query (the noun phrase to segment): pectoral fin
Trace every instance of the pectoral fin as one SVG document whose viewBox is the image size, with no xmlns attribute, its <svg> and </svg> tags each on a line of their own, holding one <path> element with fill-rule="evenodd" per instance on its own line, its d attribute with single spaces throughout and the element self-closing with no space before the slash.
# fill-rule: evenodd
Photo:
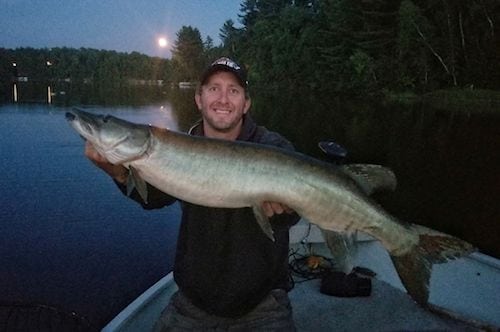
<svg viewBox="0 0 500 332">
<path fill-rule="evenodd" d="M 264 232 L 266 236 L 274 242 L 275 240 L 273 233 L 273 230 L 270 223 L 268 218 L 264 212 L 264 211 L 260 205 L 256 205 L 252 207 L 256 219 L 263 232 Z"/>
<path fill-rule="evenodd" d="M 149 202 L 147 200 L 147 185 L 145 181 L 140 177 L 136 169 L 131 166 L 129 168 L 129 175 L 127 181 L 127 194 L 129 197 L 131 193 L 135 188 L 145 203 Z"/>
</svg>

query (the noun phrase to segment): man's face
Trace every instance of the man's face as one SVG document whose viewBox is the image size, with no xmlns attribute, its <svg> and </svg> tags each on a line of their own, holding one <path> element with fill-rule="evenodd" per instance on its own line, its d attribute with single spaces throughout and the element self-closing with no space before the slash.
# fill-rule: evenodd
<svg viewBox="0 0 500 332">
<path fill-rule="evenodd" d="M 229 136 L 236 138 L 241 128 L 243 114 L 247 113 L 251 103 L 250 99 L 246 99 L 245 94 L 245 90 L 239 83 L 236 77 L 230 72 L 221 71 L 212 75 L 201 88 L 200 93 L 195 93 L 195 100 L 197 105 L 201 112 L 204 121 L 205 135 L 209 136 L 220 137 L 216 134 L 222 134 L 221 138 Z"/>
</svg>

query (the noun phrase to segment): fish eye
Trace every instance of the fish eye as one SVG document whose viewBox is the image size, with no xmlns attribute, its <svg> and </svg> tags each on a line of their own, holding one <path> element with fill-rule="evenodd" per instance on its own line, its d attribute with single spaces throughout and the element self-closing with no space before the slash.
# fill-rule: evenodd
<svg viewBox="0 0 500 332">
<path fill-rule="evenodd" d="M 111 116 L 110 115 L 106 115 L 105 117 L 104 115 L 103 122 L 106 123 L 111 119 Z"/>
</svg>

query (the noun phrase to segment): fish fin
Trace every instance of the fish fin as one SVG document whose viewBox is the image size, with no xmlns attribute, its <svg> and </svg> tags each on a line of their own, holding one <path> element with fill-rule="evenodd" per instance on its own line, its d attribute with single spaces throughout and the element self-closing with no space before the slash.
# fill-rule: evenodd
<svg viewBox="0 0 500 332">
<path fill-rule="evenodd" d="M 429 282 L 433 264 L 438 264 L 467 255 L 475 250 L 472 245 L 458 238 L 431 230 L 421 226 L 415 226 L 419 235 L 419 243 L 413 247 L 410 251 L 400 255 L 390 255 L 398 274 L 407 291 L 416 302 L 426 307 L 429 295 Z"/>
<path fill-rule="evenodd" d="M 356 240 L 355 242 L 356 233 L 339 232 L 328 230 L 321 229 L 322 234 L 325 241 L 328 247 L 333 258 L 334 264 L 334 269 L 337 271 L 343 272 L 347 274 L 351 272 L 354 266 L 353 263 L 353 257 L 356 251 Z"/>
<path fill-rule="evenodd" d="M 393 171 L 389 168 L 384 166 L 373 164 L 346 164 L 339 166 L 340 170 L 354 180 L 367 196 L 380 191 L 395 191 L 397 184 L 397 180 Z"/>
<path fill-rule="evenodd" d="M 136 169 L 131 166 L 129 166 L 129 175 L 127 181 L 127 194 L 129 197 L 131 193 L 135 188 L 145 203 L 148 203 L 147 186 L 146 182 L 140 177 Z"/>
<path fill-rule="evenodd" d="M 273 233 L 275 233 L 274 232 L 269 221 L 269 219 L 260 205 L 254 205 L 252 208 L 257 222 L 266 236 L 274 242 L 275 240 Z"/>
</svg>

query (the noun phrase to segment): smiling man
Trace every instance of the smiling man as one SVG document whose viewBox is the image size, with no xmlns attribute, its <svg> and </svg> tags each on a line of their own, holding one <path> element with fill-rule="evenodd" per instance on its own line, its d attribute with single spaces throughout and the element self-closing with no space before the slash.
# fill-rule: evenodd
<svg viewBox="0 0 500 332">
<path fill-rule="evenodd" d="M 200 84 L 195 95 L 195 101 L 202 115 L 204 136 L 232 140 L 236 140 L 241 132 L 243 121 L 243 117 L 249 110 L 251 103 L 249 96 L 246 90 L 247 85 L 245 73 L 241 67 L 227 58 L 221 58 L 214 63 L 204 74 Z"/>
<path fill-rule="evenodd" d="M 219 328 L 223 329 L 238 328 L 246 330 L 293 331 L 294 327 L 290 303 L 287 294 L 289 289 L 288 270 L 288 228 L 298 221 L 298 216 L 287 207 L 275 202 L 265 202 L 263 207 L 271 222 L 276 240 L 272 241 L 262 232 L 250 208 L 234 209 L 215 209 L 183 203 L 183 214 L 175 261 L 174 276 L 179 288 L 157 324 L 157 331 L 187 328 L 197 330 Z M 239 140 L 274 145 L 282 148 L 293 149 L 292 145 L 278 134 L 256 125 L 249 115 L 251 100 L 249 95 L 246 70 L 230 58 L 219 58 L 203 74 L 195 94 L 195 100 L 203 118 L 190 129 L 189 134 L 229 140 Z"/>
<path fill-rule="evenodd" d="M 182 217 L 178 238 L 174 270 L 174 278 L 179 288 L 162 314 L 155 327 L 155 331 L 198 331 L 218 329 L 289 331 L 295 331 L 290 302 L 287 293 L 290 288 L 288 268 L 289 228 L 298 221 L 299 216 L 287 207 L 277 202 L 263 202 L 263 209 L 272 227 L 275 242 L 268 238 L 259 225 L 251 208 L 226 209 L 205 207 L 181 201 Z M 278 134 L 256 124 L 249 115 L 251 100 L 249 95 L 246 70 L 230 58 L 220 58 L 210 65 L 203 74 L 195 93 L 195 101 L 201 114 L 201 120 L 190 129 L 189 134 L 212 138 L 253 142 L 293 150 L 292 144 Z M 86 156 L 112 176 L 124 194 L 127 171 L 123 166 L 110 164 L 87 142 Z M 130 197 L 147 209 L 157 209 L 171 204 L 177 199 L 161 192 L 148 184 L 148 203 L 144 202 L 135 190 Z"/>
</svg>

